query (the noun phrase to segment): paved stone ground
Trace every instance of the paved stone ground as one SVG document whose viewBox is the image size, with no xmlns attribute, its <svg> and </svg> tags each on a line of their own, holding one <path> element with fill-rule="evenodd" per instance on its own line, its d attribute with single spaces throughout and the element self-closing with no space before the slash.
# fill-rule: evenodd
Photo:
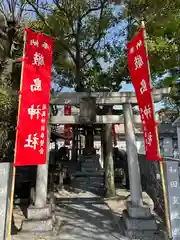
<svg viewBox="0 0 180 240">
<path fill-rule="evenodd" d="M 118 197 L 104 200 L 93 193 L 80 191 L 70 192 L 65 191 L 58 194 L 56 194 L 56 219 L 57 217 L 56 231 L 57 237 L 41 238 L 34 238 L 34 240 L 42 240 L 46 239 L 51 240 L 113 240 L 128 240 L 130 239 L 123 236 L 123 223 L 121 219 L 121 215 L 123 210 L 126 206 L 125 202 L 129 195 L 129 192 L 125 190 L 117 190 L 117 196 Z M 14 214 L 15 224 L 16 228 L 20 228 L 21 221 L 25 218 L 23 212 L 25 212 L 23 207 L 14 209 Z M 28 235 L 26 238 L 21 238 L 17 235 L 13 235 L 12 240 L 33 240 L 32 237 L 28 239 Z M 144 200 L 153 208 L 151 200 L 144 194 Z M 151 240 L 160 240 L 165 239 L 159 235 Z"/>
<path fill-rule="evenodd" d="M 57 217 L 56 232 L 57 236 L 48 238 L 49 239 L 74 240 L 125 240 L 128 238 L 124 238 L 122 232 L 120 232 L 118 227 L 113 220 L 112 215 L 108 207 L 101 198 L 91 193 L 85 192 L 87 193 L 83 193 L 61 194 L 57 200 L 56 205 L 56 219 Z M 21 221 L 24 217 L 22 212 L 20 208 L 16 208 L 14 212 L 15 222 L 16 227 L 19 228 Z M 17 240 L 21 240 L 20 236 L 13 235 L 12 239 Z M 39 238 L 33 238 L 36 239 L 41 239 Z M 43 239 L 48 239 L 46 238 L 40 238 Z"/>
<path fill-rule="evenodd" d="M 107 240 L 123 240 L 128 238 L 124 238 L 122 232 L 119 231 L 119 229 L 113 220 L 112 215 L 107 205 L 100 198 L 96 197 L 88 196 L 85 193 L 84 197 L 70 198 L 64 199 L 62 198 L 58 200 L 57 204 L 56 215 L 58 220 L 60 224 L 59 224 L 58 234 L 61 240 Z"/>
</svg>

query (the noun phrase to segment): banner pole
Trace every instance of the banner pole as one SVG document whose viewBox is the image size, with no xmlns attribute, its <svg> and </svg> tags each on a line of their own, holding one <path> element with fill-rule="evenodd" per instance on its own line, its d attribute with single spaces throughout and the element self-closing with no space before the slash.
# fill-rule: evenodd
<svg viewBox="0 0 180 240">
<path fill-rule="evenodd" d="M 171 233 L 171 226 L 169 216 L 169 212 L 167 196 L 167 191 L 165 183 L 164 167 L 163 166 L 164 159 L 160 161 L 160 172 L 162 184 L 164 200 L 165 210 L 165 214 L 166 222 L 169 238 L 172 238 Z M 141 26 L 144 30 L 144 41 L 146 53 L 146 56 L 148 56 L 147 42 L 146 41 L 147 37 L 145 28 L 145 24 L 144 21 L 141 21 Z M 160 156 L 159 138 L 158 134 L 158 130 L 157 126 L 155 127 L 156 133 L 157 142 L 158 148 L 158 155 Z M 151 78 L 150 65 L 149 60 L 147 60 L 148 70 L 149 79 L 150 83 L 150 88 L 151 86 Z M 153 110 L 154 120 L 155 118 L 154 103 L 153 105 L 152 103 Z"/>
<path fill-rule="evenodd" d="M 17 133 L 18 129 L 16 129 L 16 138 L 15 143 L 14 160 L 12 176 L 12 184 L 10 202 L 10 210 L 9 214 L 8 229 L 8 240 L 11 240 L 11 228 L 12 224 L 13 208 L 14 197 L 15 183 L 16 171 L 16 167 L 14 165 L 16 161 L 16 153 L 17 137 Z M 20 84 L 20 92 L 22 89 L 22 81 L 24 69 L 24 61 L 22 61 L 21 73 Z M 23 55 L 23 59 L 25 56 L 25 48 L 27 37 L 27 33 L 28 32 L 24 31 L 24 35 L 23 40 L 24 40 Z M 18 113 L 18 118 L 17 123 L 19 123 L 19 116 L 21 104 L 21 93 L 19 96 Z"/>
</svg>

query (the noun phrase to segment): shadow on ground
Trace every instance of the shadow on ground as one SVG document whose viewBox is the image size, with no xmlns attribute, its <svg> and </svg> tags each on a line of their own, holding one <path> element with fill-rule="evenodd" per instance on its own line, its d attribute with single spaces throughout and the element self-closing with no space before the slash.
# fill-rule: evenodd
<svg viewBox="0 0 180 240">
<path fill-rule="evenodd" d="M 59 226 L 57 230 L 60 237 L 61 235 L 61 240 L 76 240 L 74 239 L 83 240 L 87 239 L 96 240 L 105 240 L 105 239 L 109 240 L 128 239 L 123 236 L 123 229 L 119 229 L 113 220 L 113 216 L 108 207 L 100 197 L 85 197 L 80 199 L 78 197 L 74 198 L 62 198 L 56 201 L 56 215 L 59 222 Z"/>
</svg>

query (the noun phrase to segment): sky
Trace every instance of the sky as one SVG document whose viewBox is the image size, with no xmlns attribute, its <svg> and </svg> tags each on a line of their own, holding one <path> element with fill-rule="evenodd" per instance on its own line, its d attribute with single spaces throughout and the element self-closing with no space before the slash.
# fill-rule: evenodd
<svg viewBox="0 0 180 240">
<path fill-rule="evenodd" d="M 126 92 L 134 92 L 134 88 L 132 84 L 124 84 L 124 85 L 121 90 L 121 91 Z M 155 110 L 156 111 L 161 110 L 159 109 L 163 108 L 163 103 L 161 102 L 157 103 L 154 104 Z"/>
<path fill-rule="evenodd" d="M 125 43 L 125 39 L 124 36 L 118 36 L 118 38 L 117 39 L 117 34 L 123 29 L 126 27 L 126 23 L 121 21 L 120 24 L 117 25 L 109 31 L 106 41 L 111 42 L 115 39 Z M 134 90 L 133 85 L 131 84 L 123 84 L 122 89 L 119 91 L 124 92 L 133 92 Z M 157 111 L 163 107 L 163 104 L 161 103 L 157 103 L 159 104 L 155 104 L 155 111 Z M 118 5 L 114 7 L 115 13 L 116 14 L 120 14 L 121 10 L 121 9 Z M 100 60 L 101 63 L 104 70 L 109 66 L 109 63 L 104 63 L 104 62 Z M 71 92 L 75 90 L 65 87 L 62 90 L 62 92 Z"/>
</svg>

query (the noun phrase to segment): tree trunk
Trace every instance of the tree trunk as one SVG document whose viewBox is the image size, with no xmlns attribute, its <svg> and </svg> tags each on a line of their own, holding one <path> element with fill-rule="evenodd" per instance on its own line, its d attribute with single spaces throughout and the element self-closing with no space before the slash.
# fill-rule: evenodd
<svg viewBox="0 0 180 240">
<path fill-rule="evenodd" d="M 114 179 L 114 168 L 113 155 L 112 138 L 112 124 L 106 124 L 104 129 L 105 139 L 105 152 L 104 150 L 105 156 L 105 177 L 106 193 L 106 197 L 114 197 L 116 194 Z"/>
</svg>

